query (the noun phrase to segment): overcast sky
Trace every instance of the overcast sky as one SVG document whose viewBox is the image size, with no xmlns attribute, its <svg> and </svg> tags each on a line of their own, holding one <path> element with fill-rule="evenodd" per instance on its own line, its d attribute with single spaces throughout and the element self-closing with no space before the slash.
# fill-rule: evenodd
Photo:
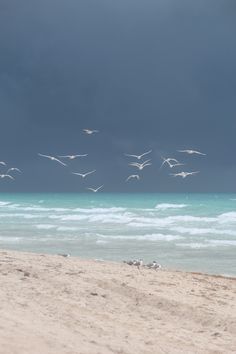
<svg viewBox="0 0 236 354">
<path fill-rule="evenodd" d="M 79 192 L 84 191 L 86 186 L 98 186 L 103 183 L 106 192 L 236 192 L 236 6 L 234 0 L 84 0 L 0 0 L 0 160 L 7 162 L 9 167 L 20 167 L 24 173 L 13 181 L 0 180 L 0 192 Z M 137 171 L 127 163 L 134 160 L 124 157 L 124 152 L 138 154 L 153 148 L 152 165 L 142 171 L 140 182 L 123 183 L 128 175 Z M 160 170 L 161 156 L 174 157 L 187 164 L 179 170 L 191 171 L 200 170 L 199 174 L 184 180 L 169 176 L 170 170 L 166 168 Z M 70 163 L 68 169 L 37 156 L 38 152 L 51 155 L 89 153 L 88 157 Z M 206 157 L 186 156 L 175 151 L 184 148 L 198 149 L 206 153 Z M 96 168 L 98 172 L 84 181 L 72 175 L 72 171 L 81 172 Z M 99 135 L 85 136 L 82 132 L 83 128 L 99 129 Z"/>
</svg>

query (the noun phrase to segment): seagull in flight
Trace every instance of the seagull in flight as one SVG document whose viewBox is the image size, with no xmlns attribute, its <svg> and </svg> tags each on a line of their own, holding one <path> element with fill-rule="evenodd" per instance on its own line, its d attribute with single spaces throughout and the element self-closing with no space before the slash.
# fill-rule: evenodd
<svg viewBox="0 0 236 354">
<path fill-rule="evenodd" d="M 60 158 L 67 158 L 71 160 L 73 160 L 79 157 L 85 157 L 89 155 L 87 154 L 78 154 L 76 155 L 69 155 L 57 156 Z"/>
<path fill-rule="evenodd" d="M 6 163 L 2 161 L 0 161 L 0 165 L 6 166 Z"/>
<path fill-rule="evenodd" d="M 94 171 L 90 171 L 88 172 L 83 174 L 81 173 L 72 172 L 72 174 L 74 174 L 82 177 L 83 178 L 87 177 L 86 176 L 91 174 L 95 172 L 97 170 L 92 170 Z"/>
<path fill-rule="evenodd" d="M 53 161 L 55 161 L 59 163 L 64 166 L 68 166 L 67 165 L 55 157 L 51 156 L 38 153 L 39 156 L 47 158 Z"/>
<path fill-rule="evenodd" d="M 83 129 L 83 132 L 89 135 L 91 135 L 95 133 L 96 133 L 100 132 L 97 130 Z"/>
<path fill-rule="evenodd" d="M 130 179 L 134 179 L 137 178 L 135 179 L 140 180 L 140 176 L 138 175 L 133 175 L 135 174 L 128 176 L 128 179 L 127 177 L 126 182 L 130 180 Z"/>
<path fill-rule="evenodd" d="M 193 154 L 201 155 L 206 156 L 206 154 L 195 150 L 186 149 L 188 150 L 176 150 L 179 152 L 190 154 L 190 155 Z"/>
<path fill-rule="evenodd" d="M 125 154 L 124 153 L 125 156 L 137 158 L 139 160 L 141 160 L 143 156 L 144 156 L 151 153 L 153 151 L 151 150 L 148 151 L 140 155 Z"/>
<path fill-rule="evenodd" d="M 190 175 L 194 175 L 200 172 L 201 171 L 196 171 L 192 172 L 182 172 L 174 174 L 169 174 L 175 177 L 179 176 L 183 178 L 185 178 Z"/>
<path fill-rule="evenodd" d="M 13 180 L 15 179 L 10 175 L 8 174 L 0 174 L 0 178 L 3 178 L 1 179 L 5 178 L 9 178 Z"/>
<path fill-rule="evenodd" d="M 162 168 L 162 166 L 166 163 L 170 166 L 171 165 L 171 161 L 176 162 L 174 163 L 179 164 L 179 161 L 174 158 L 167 158 L 161 157 L 163 161 L 160 168 Z"/>
<path fill-rule="evenodd" d="M 179 166 L 186 165 L 183 163 L 179 163 L 171 164 L 169 161 L 168 164 L 170 168 L 171 168 Z"/>
<path fill-rule="evenodd" d="M 101 185 L 101 186 L 95 189 L 96 188 L 92 188 L 90 187 L 86 189 L 90 190 L 95 193 L 99 191 L 97 190 L 99 190 L 105 185 Z"/>
<path fill-rule="evenodd" d="M 18 171 L 16 172 L 22 173 L 22 171 L 20 169 L 13 167 L 11 168 L 9 168 L 6 173 L 6 174 L 10 174 L 8 173 L 12 171 Z"/>
<path fill-rule="evenodd" d="M 137 167 L 139 170 L 143 170 L 146 166 L 148 166 L 152 164 L 148 162 L 152 160 L 149 160 L 151 159 L 147 160 L 142 163 L 138 163 L 134 162 L 128 164 L 131 166 Z"/>
</svg>

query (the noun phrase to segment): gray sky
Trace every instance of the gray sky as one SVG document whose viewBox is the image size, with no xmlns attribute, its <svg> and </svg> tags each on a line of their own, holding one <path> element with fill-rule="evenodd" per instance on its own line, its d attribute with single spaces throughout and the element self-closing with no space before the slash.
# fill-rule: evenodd
<svg viewBox="0 0 236 354">
<path fill-rule="evenodd" d="M 236 192 L 236 64 L 236 6 L 234 0 L 201 0 L 197 1 L 153 0 L 40 0 L 2 0 L 0 4 L 0 120 L 1 126 L 0 159 L 20 168 L 25 172 L 13 182 L 1 180 L 0 191 L 79 192 L 84 191 L 85 186 L 97 186 L 104 183 L 106 192 Z M 126 165 L 130 160 L 123 156 L 124 152 L 137 154 L 153 148 L 152 165 L 143 171 L 140 183 L 124 183 L 125 177 L 137 171 Z M 168 169 L 159 170 L 161 155 L 175 157 L 187 163 L 183 170 L 200 170 L 201 174 L 185 180 L 170 178 Z M 49 154 L 89 153 L 89 157 L 71 163 L 67 169 L 37 156 L 38 152 Z M 184 148 L 198 149 L 207 153 L 207 157 L 190 157 L 179 154 L 175 150 Z M 95 167 L 98 171 L 85 182 L 72 175 L 71 171 L 86 171 Z M 83 136 L 82 129 L 87 127 L 101 130 L 96 136 Z"/>
</svg>

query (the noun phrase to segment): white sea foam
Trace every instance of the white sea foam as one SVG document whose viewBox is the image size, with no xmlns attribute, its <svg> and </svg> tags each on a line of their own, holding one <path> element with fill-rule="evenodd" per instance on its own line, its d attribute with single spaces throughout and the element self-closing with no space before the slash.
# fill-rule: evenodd
<svg viewBox="0 0 236 354">
<path fill-rule="evenodd" d="M 208 242 L 213 245 L 218 246 L 236 246 L 236 240 L 209 240 Z"/>
<path fill-rule="evenodd" d="M 105 213 L 109 213 L 124 212 L 128 209 L 127 208 L 117 207 L 111 207 L 107 208 L 76 208 L 71 211 L 78 212 L 92 214 Z"/>
<path fill-rule="evenodd" d="M 57 226 L 50 224 L 40 224 L 36 225 L 36 228 L 40 230 L 47 230 L 55 228 Z"/>
<path fill-rule="evenodd" d="M 110 235 L 96 234 L 98 237 L 112 239 L 130 240 L 145 241 L 143 240 L 150 241 L 170 241 L 179 240 L 183 238 L 183 237 L 175 235 L 161 234 L 157 233 L 159 234 L 154 234 L 136 235 Z"/>
<path fill-rule="evenodd" d="M 0 207 L 2 207 L 10 204 L 10 202 L 6 202 L 0 201 Z"/>
<path fill-rule="evenodd" d="M 209 244 L 203 243 L 178 243 L 177 246 L 180 247 L 187 248 L 196 249 L 205 248 L 209 248 Z"/>
<path fill-rule="evenodd" d="M 57 227 L 57 231 L 63 231 L 61 232 L 68 231 L 74 231 L 78 230 L 78 228 L 70 226 L 59 226 L 61 227 Z"/>
<path fill-rule="evenodd" d="M 184 208 L 188 206 L 187 204 L 174 204 L 164 203 L 160 203 L 162 204 L 157 204 L 155 208 L 155 209 L 160 210 L 173 209 L 177 209 Z"/>
<path fill-rule="evenodd" d="M 176 232 L 185 234 L 196 235 L 214 234 L 217 235 L 225 235 L 236 236 L 236 231 L 230 230 L 222 230 L 214 228 L 192 228 L 184 227 L 178 226 L 180 227 L 174 227 L 170 228 L 170 230 Z"/>
<path fill-rule="evenodd" d="M 236 212 L 234 211 L 230 212 L 224 213 L 218 216 L 218 221 L 220 224 L 229 223 L 236 223 Z"/>
</svg>

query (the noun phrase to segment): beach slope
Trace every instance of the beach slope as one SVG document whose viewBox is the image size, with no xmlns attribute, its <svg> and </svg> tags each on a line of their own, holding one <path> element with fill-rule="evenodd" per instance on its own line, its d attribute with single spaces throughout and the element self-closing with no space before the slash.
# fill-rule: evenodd
<svg viewBox="0 0 236 354">
<path fill-rule="evenodd" d="M 0 354 L 11 354 L 65 354 L 123 353 L 128 354 L 139 353 L 145 354 L 172 353 L 236 353 L 236 279 L 199 274 L 162 270 L 138 269 L 129 265 L 107 262 L 82 260 L 74 257 L 66 258 L 59 256 L 34 254 L 9 251 L 0 251 L 0 317 Z"/>
</svg>

